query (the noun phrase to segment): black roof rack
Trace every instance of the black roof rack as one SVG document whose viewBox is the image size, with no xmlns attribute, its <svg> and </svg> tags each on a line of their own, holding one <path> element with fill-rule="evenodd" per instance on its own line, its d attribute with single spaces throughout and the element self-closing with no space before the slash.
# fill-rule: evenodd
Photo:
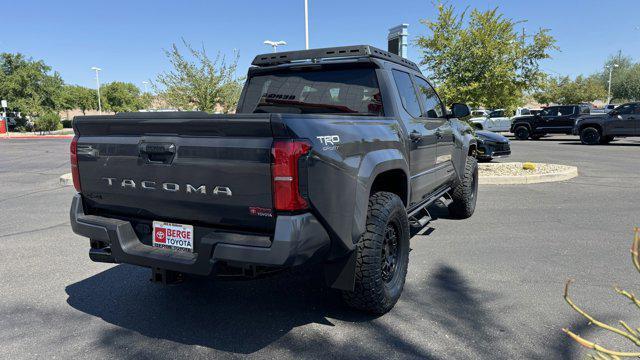
<svg viewBox="0 0 640 360">
<path fill-rule="evenodd" d="M 252 62 L 253 66 L 270 66 L 294 62 L 294 61 L 315 60 L 331 58 L 371 57 L 389 61 L 406 66 L 414 70 L 419 71 L 418 66 L 413 62 L 397 55 L 368 45 L 356 45 L 354 46 L 348 46 L 327 48 L 303 50 L 264 54 L 256 56 Z"/>
</svg>

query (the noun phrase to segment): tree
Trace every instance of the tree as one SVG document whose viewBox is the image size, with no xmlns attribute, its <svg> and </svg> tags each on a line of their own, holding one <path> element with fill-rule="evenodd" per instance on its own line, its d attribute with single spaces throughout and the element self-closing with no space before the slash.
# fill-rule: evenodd
<svg viewBox="0 0 640 360">
<path fill-rule="evenodd" d="M 119 112 L 137 111 L 144 107 L 141 98 L 140 89 L 131 83 L 119 82 L 111 82 L 100 87 L 102 105 L 104 109 L 118 113 Z"/>
<path fill-rule="evenodd" d="M 440 3 L 436 5 L 438 13 L 436 21 L 424 20 L 420 21 L 430 30 L 430 35 L 418 37 L 417 42 L 423 56 L 421 64 L 426 66 L 440 93 L 447 103 L 464 102 L 474 106 L 513 109 L 521 103 L 525 93 L 537 88 L 544 77 L 544 73 L 539 69 L 539 61 L 550 58 L 549 51 L 556 49 L 555 40 L 546 29 L 541 29 L 531 36 L 516 32 L 516 26 L 521 23 L 504 17 L 497 8 L 482 12 L 475 9 L 468 14 L 467 10 L 457 15 L 454 6 Z"/>
<path fill-rule="evenodd" d="M 76 85 L 66 85 L 63 90 L 64 110 L 80 109 L 84 115 L 87 110 L 93 110 L 98 109 L 97 95 L 96 90 Z"/>
<path fill-rule="evenodd" d="M 620 53 L 612 56 L 605 62 L 602 71 L 596 74 L 603 86 L 607 89 L 609 78 L 609 69 L 613 66 L 611 88 L 611 94 L 612 100 L 618 103 L 630 101 L 640 100 L 640 63 L 634 63 L 633 59 Z"/>
<path fill-rule="evenodd" d="M 560 104 L 573 104 L 585 102 L 592 102 L 598 99 L 605 99 L 607 93 L 605 88 L 597 75 L 586 77 L 581 75 L 572 80 L 569 76 L 554 78 L 547 78 L 540 87 L 541 89 L 533 95 L 534 99 L 541 104 L 549 104 L 553 103 Z"/>
<path fill-rule="evenodd" d="M 174 43 L 172 49 L 165 52 L 173 68 L 171 71 L 158 75 L 153 85 L 169 105 L 178 109 L 197 110 L 212 112 L 219 110 L 226 113 L 234 110 L 240 95 L 242 81 L 235 76 L 238 58 L 237 53 L 231 63 L 227 64 L 224 57 L 219 54 L 212 60 L 208 55 L 204 47 L 200 50 L 195 49 L 184 40 L 182 44 L 186 47 L 188 55 L 193 59 L 189 59 L 183 55 Z"/>
<path fill-rule="evenodd" d="M 51 68 L 42 61 L 36 61 L 21 54 L 0 53 L 0 98 L 8 100 L 12 107 L 18 107 L 24 115 L 39 115 L 49 111 L 58 110 L 64 107 L 63 88 L 64 83 L 58 72 L 51 72 Z"/>
<path fill-rule="evenodd" d="M 62 129 L 62 124 L 60 120 L 60 116 L 55 112 L 49 111 L 36 118 L 34 122 L 35 130 L 40 132 L 51 131 Z"/>
</svg>

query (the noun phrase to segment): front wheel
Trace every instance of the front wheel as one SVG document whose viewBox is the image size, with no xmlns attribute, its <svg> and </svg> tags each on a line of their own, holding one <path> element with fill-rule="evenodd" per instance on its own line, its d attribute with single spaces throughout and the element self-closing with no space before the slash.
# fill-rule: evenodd
<svg viewBox="0 0 640 360">
<path fill-rule="evenodd" d="M 593 127 L 587 127 L 583 129 L 582 129 L 580 133 L 580 139 L 582 143 L 582 144 L 589 145 L 595 145 L 600 143 L 601 139 L 601 134 L 599 130 Z"/>
<path fill-rule="evenodd" d="M 471 217 L 475 210 L 478 187 L 478 169 L 477 160 L 472 157 L 467 157 L 466 163 L 462 179 L 456 181 L 456 183 L 451 193 L 452 202 L 449 206 L 449 211 L 452 216 L 456 218 L 462 219 Z"/>
<path fill-rule="evenodd" d="M 353 291 L 343 291 L 343 298 L 346 304 L 358 310 L 376 314 L 383 314 L 391 310 L 398 300 L 402 292 L 407 272 L 409 255 L 409 227 L 407 215 L 403 202 L 397 195 L 387 192 L 377 192 L 370 197 L 367 219 L 366 231 L 360 239 L 356 247 L 356 261 L 355 284 Z"/>
<path fill-rule="evenodd" d="M 519 126 L 514 130 L 514 134 L 517 139 L 522 140 L 526 140 L 529 138 L 530 134 L 528 127 L 524 126 Z"/>
</svg>

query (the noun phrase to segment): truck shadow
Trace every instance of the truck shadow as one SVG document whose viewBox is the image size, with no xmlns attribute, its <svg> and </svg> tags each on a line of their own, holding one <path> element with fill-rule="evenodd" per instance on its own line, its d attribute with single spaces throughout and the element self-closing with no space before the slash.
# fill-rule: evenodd
<svg viewBox="0 0 640 360">
<path fill-rule="evenodd" d="M 127 265 L 118 265 L 105 271 L 66 287 L 69 305 L 82 312 L 100 318 L 116 327 L 103 329 L 93 345 L 117 357 L 121 348 L 123 357 L 131 354 L 131 350 L 151 358 L 167 357 L 166 344 L 161 346 L 156 339 L 173 341 L 178 344 L 195 345 L 238 354 L 251 354 L 268 347 L 279 353 L 302 355 L 317 358 L 386 358 L 390 350 L 395 357 L 429 359 L 450 358 L 460 351 L 460 358 L 511 358 L 528 352 L 518 347 L 517 331 L 510 330 L 500 323 L 499 309 L 493 309 L 491 304 L 501 297 L 496 294 L 477 289 L 456 269 L 446 265 L 439 265 L 423 284 L 408 284 L 398 306 L 384 317 L 380 318 L 345 309 L 337 292 L 323 287 L 320 271 L 306 269 L 304 273 L 288 273 L 270 278 L 248 281 L 228 281 L 190 280 L 181 285 L 169 287 L 148 283 L 149 270 Z M 573 358 L 572 348 L 563 338 L 527 355 L 528 358 Z M 333 330 L 307 328 L 307 335 L 293 329 L 313 323 L 333 327 L 333 319 L 341 321 L 340 327 Z M 358 334 L 358 341 L 340 341 L 336 339 L 354 332 Z M 436 357 L 430 351 L 436 347 L 444 353 Z"/>
<path fill-rule="evenodd" d="M 329 326 L 335 326 L 329 318 L 342 320 L 354 324 L 372 322 L 376 317 L 346 309 L 342 303 L 338 292 L 324 287 L 321 269 L 308 268 L 267 278 L 244 281 L 240 280 L 233 281 L 200 279 L 188 279 L 182 284 L 174 286 L 165 286 L 149 283 L 149 270 L 128 265 L 118 265 L 103 272 L 66 287 L 69 305 L 78 310 L 99 318 L 119 328 L 104 331 L 98 343 L 111 349 L 118 343 L 149 349 L 144 345 L 147 341 L 139 337 L 141 344 L 132 343 L 131 331 L 153 339 L 164 339 L 183 344 L 196 345 L 239 354 L 251 354 L 264 348 L 286 335 L 290 338 L 278 347 L 293 347 L 288 351 L 301 351 L 321 357 L 328 352 L 340 351 L 332 338 L 320 336 L 309 339 L 288 333 L 296 327 L 314 323 Z M 429 354 L 403 341 L 402 337 L 387 336 L 385 346 L 393 346 L 397 353 L 412 358 L 434 358 Z M 368 353 L 374 358 L 380 356 L 366 347 L 359 351 L 347 351 L 342 358 L 356 358 Z M 375 325 L 368 324 L 369 331 L 377 331 Z M 156 354 L 151 357 L 162 357 L 168 354 Z"/>
</svg>

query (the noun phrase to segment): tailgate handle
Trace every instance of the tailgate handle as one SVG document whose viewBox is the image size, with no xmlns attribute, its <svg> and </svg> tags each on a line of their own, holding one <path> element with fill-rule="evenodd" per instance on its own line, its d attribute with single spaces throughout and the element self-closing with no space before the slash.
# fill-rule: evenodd
<svg viewBox="0 0 640 360">
<path fill-rule="evenodd" d="M 139 147 L 140 152 L 140 156 L 148 162 L 151 163 L 169 164 L 173 159 L 176 149 L 175 144 L 169 143 L 141 143 Z"/>
</svg>

